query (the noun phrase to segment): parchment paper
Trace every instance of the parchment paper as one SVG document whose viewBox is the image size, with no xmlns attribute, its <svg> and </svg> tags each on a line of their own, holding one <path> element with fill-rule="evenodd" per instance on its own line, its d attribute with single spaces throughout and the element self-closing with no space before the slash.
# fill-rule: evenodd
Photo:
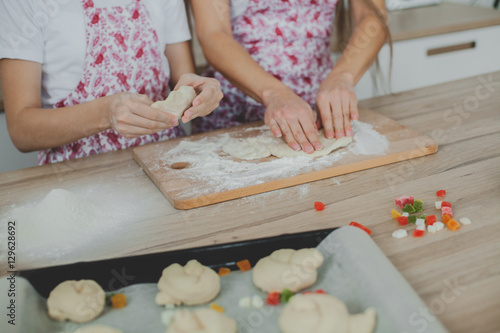
<svg viewBox="0 0 500 333">
<path fill-rule="evenodd" d="M 318 281 L 310 290 L 322 289 L 344 301 L 352 315 L 358 313 L 371 306 L 377 310 L 377 324 L 375 332 L 380 333 L 401 332 L 430 332 L 434 333 L 447 332 L 438 319 L 430 320 L 424 325 L 416 325 L 415 316 L 427 307 L 410 286 L 366 233 L 358 228 L 350 227 L 343 227 L 331 233 L 318 247 L 325 257 L 325 263 L 320 267 Z M 261 309 L 243 309 L 238 306 L 239 299 L 246 296 L 259 295 L 265 299 L 266 295 L 253 285 L 250 272 L 234 272 L 221 278 L 221 293 L 214 302 L 225 308 L 227 315 L 237 320 L 240 333 L 265 332 L 274 333 L 279 332 L 278 319 L 284 305 L 266 306 Z M 114 309 L 106 308 L 103 314 L 90 324 L 104 324 L 120 329 L 125 333 L 139 332 L 164 333 L 167 328 L 161 322 L 161 314 L 164 308 L 156 305 L 154 301 L 157 290 L 156 284 L 135 284 L 119 290 L 127 295 L 128 305 L 122 309 Z M 48 318 L 45 298 L 40 297 L 27 280 L 17 277 L 16 326 L 8 325 L 4 315 L 0 324 L 1 332 L 31 333 L 38 332 L 73 332 L 82 325 L 54 322 Z M 5 297 L 9 283 L 3 277 L 0 283 L 3 310 L 7 305 Z"/>
</svg>

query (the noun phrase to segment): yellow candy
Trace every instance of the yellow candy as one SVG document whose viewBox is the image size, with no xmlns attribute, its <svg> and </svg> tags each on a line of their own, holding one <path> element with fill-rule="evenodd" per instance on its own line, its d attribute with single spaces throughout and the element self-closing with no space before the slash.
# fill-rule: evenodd
<svg viewBox="0 0 500 333">
<path fill-rule="evenodd" d="M 401 216 L 403 215 L 394 209 L 392 209 L 392 218 L 397 218 Z"/>
<path fill-rule="evenodd" d="M 223 307 L 220 306 L 215 303 L 211 303 L 210 306 L 211 309 L 216 311 L 222 313 L 225 311 Z"/>
</svg>

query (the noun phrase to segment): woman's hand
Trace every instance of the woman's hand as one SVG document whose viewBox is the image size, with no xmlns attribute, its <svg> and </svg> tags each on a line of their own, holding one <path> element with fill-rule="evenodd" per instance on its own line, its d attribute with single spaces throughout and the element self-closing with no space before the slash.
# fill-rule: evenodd
<svg viewBox="0 0 500 333">
<path fill-rule="evenodd" d="M 352 74 L 336 74 L 332 72 L 322 83 L 318 91 L 316 101 L 317 108 L 320 114 L 326 138 L 340 138 L 346 136 L 352 136 L 351 120 L 357 120 L 359 116 L 357 104 L 357 98 L 354 91 L 354 82 Z"/>
<path fill-rule="evenodd" d="M 265 118 L 265 122 L 270 128 L 272 133 L 275 137 L 279 137 L 283 136 L 285 140 L 292 149 L 296 151 L 302 150 L 307 153 L 312 153 L 316 150 L 322 150 L 321 142 L 319 142 L 314 113 L 309 104 L 288 88 L 283 88 L 278 90 L 266 91 L 263 94 L 263 100 L 266 107 Z"/>
<path fill-rule="evenodd" d="M 153 134 L 171 127 L 177 126 L 179 123 L 175 116 L 163 111 L 151 107 L 152 101 L 148 96 L 131 93 L 123 92 L 108 97 L 104 97 L 107 101 L 106 109 L 108 113 L 108 117 L 109 127 L 114 129 L 123 136 L 127 138 L 134 138 L 145 135 Z"/>
<path fill-rule="evenodd" d="M 192 86 L 196 91 L 198 96 L 193 101 L 193 106 L 186 110 L 183 115 L 182 120 L 185 123 L 196 118 L 205 116 L 209 114 L 219 106 L 219 102 L 223 98 L 223 94 L 221 90 L 219 81 L 212 78 L 203 77 L 189 73 L 181 76 L 174 90 L 181 86 Z"/>
</svg>

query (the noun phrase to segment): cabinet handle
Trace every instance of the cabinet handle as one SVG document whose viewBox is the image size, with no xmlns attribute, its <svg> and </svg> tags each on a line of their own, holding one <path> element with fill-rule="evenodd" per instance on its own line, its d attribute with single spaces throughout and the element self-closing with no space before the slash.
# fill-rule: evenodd
<svg viewBox="0 0 500 333">
<path fill-rule="evenodd" d="M 459 44 L 448 46 L 431 49 L 427 50 L 427 56 L 431 56 L 446 53 L 453 52 L 461 50 L 471 49 L 475 48 L 477 42 L 473 41 L 471 42 L 470 42 Z"/>
</svg>

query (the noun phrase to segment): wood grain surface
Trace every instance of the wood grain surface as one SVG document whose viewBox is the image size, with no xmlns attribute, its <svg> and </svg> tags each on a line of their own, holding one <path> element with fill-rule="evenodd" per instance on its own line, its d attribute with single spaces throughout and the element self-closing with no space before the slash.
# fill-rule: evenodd
<svg viewBox="0 0 500 333">
<path fill-rule="evenodd" d="M 401 124 L 430 137 L 439 144 L 439 153 L 430 156 L 348 174 L 254 196 L 185 211 L 174 209 L 132 159 L 132 150 L 110 153 L 74 161 L 0 174 L 0 209 L 6 213 L 14 203 L 18 206 L 37 200 L 53 188 L 72 188 L 98 186 L 109 179 L 116 179 L 120 186 L 115 191 L 127 191 L 147 197 L 149 205 L 137 204 L 142 213 L 132 224 L 114 226 L 104 242 L 89 240 L 89 247 L 74 249 L 71 260 L 41 253 L 29 258 L 19 258 L 19 269 L 37 268 L 77 261 L 87 261 L 166 251 L 263 237 L 346 225 L 351 221 L 362 223 L 373 230 L 372 237 L 430 308 L 417 315 L 420 320 L 427 311 L 434 313 L 451 332 L 500 332 L 500 276 L 500 72 L 491 74 L 363 101 L 361 105 L 396 120 Z M 423 200 L 426 212 L 434 213 L 435 190 L 448 190 L 446 199 L 452 203 L 456 217 L 468 217 L 474 222 L 454 232 L 446 230 L 419 238 L 393 239 L 390 234 L 400 226 L 389 216 L 396 196 L 411 194 Z M 314 210 L 313 201 L 323 201 L 327 208 L 320 213 Z M 434 317 L 428 316 L 423 322 L 415 323 L 415 331 Z"/>
<path fill-rule="evenodd" d="M 296 175 L 280 174 L 264 179 L 258 174 L 254 175 L 254 181 L 249 185 L 243 184 L 235 188 L 227 189 L 221 189 L 217 179 L 199 178 L 192 178 L 188 163 L 174 163 L 168 157 L 164 157 L 167 153 L 179 145 L 184 138 L 175 139 L 155 144 L 138 147 L 133 149 L 133 157 L 174 207 L 178 209 L 190 209 L 240 198 L 319 180 L 415 158 L 435 153 L 437 149 L 436 143 L 430 138 L 399 124 L 394 120 L 367 109 L 360 108 L 360 117 L 388 139 L 389 143 L 388 151 L 383 156 L 371 155 L 358 155 L 353 153 L 346 148 L 341 148 L 345 153 L 341 159 L 329 165 L 320 164 L 312 170 L 305 170 L 297 169 Z M 249 128 L 262 126 L 263 122 L 259 122 L 234 128 L 218 130 L 208 134 L 204 133 L 192 136 L 186 139 L 194 142 L 209 138 L 216 140 L 226 134 L 235 139 L 245 139 L 261 134 L 257 131 L 248 131 Z M 259 163 L 266 163 L 277 158 L 272 156 L 255 162 Z M 235 172 L 234 177 L 238 178 L 244 176 Z M 205 191 L 194 191 L 198 188 Z M 218 154 L 224 154 L 221 149 Z M 225 159 L 232 159 L 228 155 Z M 182 164 L 181 169 L 177 164 Z M 237 162 L 242 160 L 233 159 Z"/>
</svg>

